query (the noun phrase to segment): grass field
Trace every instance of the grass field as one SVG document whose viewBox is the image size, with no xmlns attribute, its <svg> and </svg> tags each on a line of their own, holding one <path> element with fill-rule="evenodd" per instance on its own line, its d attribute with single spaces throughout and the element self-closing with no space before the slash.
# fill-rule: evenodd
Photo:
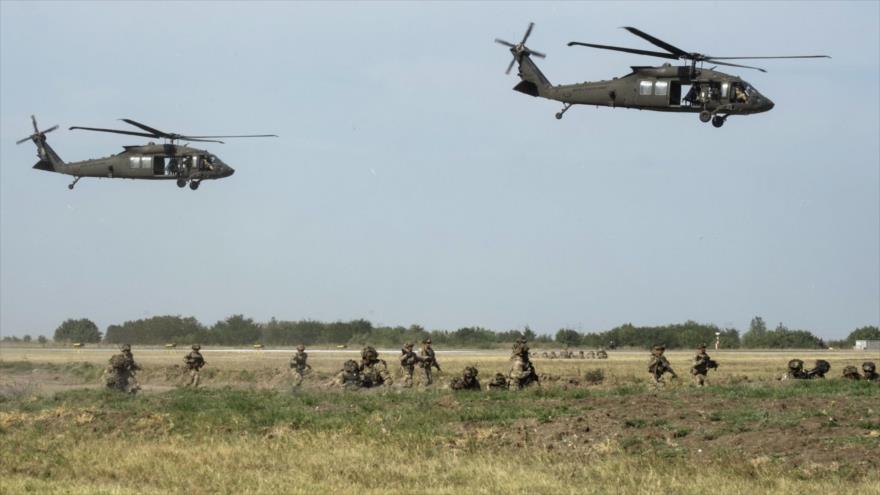
<svg viewBox="0 0 880 495">
<path fill-rule="evenodd" d="M 312 351 L 309 359 L 315 370 L 300 389 L 291 392 L 286 366 L 291 352 L 207 350 L 202 390 L 183 389 L 182 350 L 134 349 L 135 358 L 146 369 L 138 375 L 144 392 L 134 398 L 101 389 L 100 375 L 111 353 L 93 348 L 82 351 L 0 347 L 0 493 L 537 493 L 731 493 L 880 493 L 880 384 L 838 379 L 843 365 L 862 363 L 867 354 L 854 352 L 711 352 L 721 366 L 704 390 L 691 386 L 687 372 L 691 352 L 669 352 L 670 362 L 683 378 L 659 389 L 647 385 L 645 352 L 612 352 L 608 360 L 535 360 L 538 371 L 546 376 L 541 387 L 518 392 L 453 393 L 442 385 L 466 365 L 478 365 L 483 380 L 508 367 L 507 355 L 496 352 L 438 353 L 443 370 L 438 386 L 408 390 L 397 388 L 348 392 L 323 385 L 352 353 Z M 777 382 L 790 357 L 829 360 L 833 367 L 828 379 L 803 382 Z M 605 379 L 589 385 L 583 375 L 601 368 Z M 395 370 L 396 351 L 381 354 Z"/>
</svg>

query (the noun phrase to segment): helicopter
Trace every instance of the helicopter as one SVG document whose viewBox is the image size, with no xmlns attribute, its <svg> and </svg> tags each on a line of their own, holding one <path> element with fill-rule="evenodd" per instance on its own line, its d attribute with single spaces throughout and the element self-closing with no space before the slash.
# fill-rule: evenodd
<svg viewBox="0 0 880 495">
<path fill-rule="evenodd" d="M 224 143 L 216 138 L 279 137 L 272 134 L 221 136 L 190 136 L 161 131 L 130 119 L 119 119 L 145 132 L 74 126 L 69 129 L 112 133 L 164 139 L 167 143 L 123 146 L 123 152 L 107 157 L 67 163 L 62 160 L 46 141 L 46 134 L 59 128 L 58 124 L 40 132 L 35 116 L 31 115 L 34 134 L 15 142 L 21 144 L 30 140 L 36 145 L 39 161 L 34 165 L 35 169 L 71 175 L 75 179 L 67 186 L 71 191 L 82 177 L 158 180 L 176 180 L 178 187 L 182 188 L 189 184 L 190 190 L 197 190 L 202 181 L 221 179 L 233 175 L 234 169 L 206 150 L 175 144 L 175 141 Z"/>
<path fill-rule="evenodd" d="M 707 69 L 702 68 L 703 63 L 751 69 L 767 72 L 762 68 L 732 63 L 726 60 L 751 59 L 813 58 L 832 58 L 826 55 L 771 56 L 747 57 L 718 57 L 683 50 L 633 27 L 623 27 L 629 32 L 664 50 L 663 52 L 571 41 L 567 46 L 583 46 L 676 60 L 690 61 L 689 65 L 677 66 L 666 63 L 659 67 L 645 66 L 631 66 L 632 72 L 622 77 L 609 80 L 562 85 L 552 85 L 531 58 L 545 58 L 545 54 L 530 49 L 525 44 L 533 29 L 535 23 L 530 23 L 521 42 L 515 44 L 496 38 L 494 42 L 508 47 L 513 57 L 506 71 L 508 75 L 514 64 L 518 64 L 520 81 L 513 89 L 528 95 L 562 102 L 565 107 L 555 115 L 558 120 L 574 105 L 591 105 L 668 112 L 698 113 L 700 121 L 721 128 L 729 116 L 755 114 L 769 111 L 774 107 L 774 103 L 741 78 L 717 71 L 714 67 Z"/>
</svg>

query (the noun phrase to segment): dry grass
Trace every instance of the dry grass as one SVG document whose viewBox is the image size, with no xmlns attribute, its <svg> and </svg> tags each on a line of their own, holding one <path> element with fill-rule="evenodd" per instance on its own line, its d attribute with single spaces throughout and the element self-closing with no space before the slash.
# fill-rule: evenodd
<svg viewBox="0 0 880 495">
<path fill-rule="evenodd" d="M 352 353 L 312 352 L 309 359 L 316 372 L 301 390 L 290 394 L 285 373 L 290 352 L 228 352 L 208 349 L 205 355 L 211 374 L 203 391 L 176 390 L 175 374 L 185 352 L 134 348 L 135 357 L 146 369 L 139 377 L 147 392 L 133 399 L 99 389 L 92 370 L 103 368 L 111 353 L 96 350 L 68 351 L 0 348 L 0 387 L 16 388 L 0 404 L 0 493 L 387 493 L 532 493 L 536 494 L 747 493 L 880 493 L 880 387 L 836 379 L 797 383 L 776 382 L 789 357 L 830 360 L 835 377 L 845 364 L 859 364 L 866 354 L 851 352 L 712 352 L 721 365 L 705 391 L 692 387 L 686 378 L 691 352 L 671 352 L 670 360 L 683 379 L 659 391 L 646 385 L 645 352 L 616 352 L 607 360 L 535 360 L 539 372 L 563 378 L 539 389 L 520 392 L 454 394 L 446 389 L 345 392 L 320 387 Z M 508 368 L 507 356 L 501 353 L 441 354 L 442 382 L 467 365 L 478 365 L 482 379 Z M 573 386 L 565 380 L 600 368 L 605 376 L 601 384 Z M 391 366 L 397 351 L 381 353 Z"/>
</svg>

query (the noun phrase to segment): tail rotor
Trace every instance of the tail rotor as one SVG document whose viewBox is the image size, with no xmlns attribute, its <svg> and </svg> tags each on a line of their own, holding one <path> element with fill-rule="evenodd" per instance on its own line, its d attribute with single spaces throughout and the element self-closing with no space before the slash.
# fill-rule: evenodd
<svg viewBox="0 0 880 495">
<path fill-rule="evenodd" d="M 45 135 L 48 133 L 58 129 L 59 126 L 57 125 L 42 131 L 40 131 L 38 126 L 34 115 L 31 116 L 34 132 L 32 135 L 17 141 L 16 144 L 18 145 L 31 140 L 42 142 L 45 141 Z"/>
<path fill-rule="evenodd" d="M 525 44 L 533 29 L 534 23 L 531 21 L 522 39 L 518 44 L 514 44 L 501 39 L 496 38 L 494 42 L 508 47 L 513 57 L 505 73 L 509 74 L 515 63 L 521 61 L 522 57 L 530 55 L 540 58 L 544 58 L 547 56 L 540 52 L 534 51 L 525 46 Z"/>
</svg>

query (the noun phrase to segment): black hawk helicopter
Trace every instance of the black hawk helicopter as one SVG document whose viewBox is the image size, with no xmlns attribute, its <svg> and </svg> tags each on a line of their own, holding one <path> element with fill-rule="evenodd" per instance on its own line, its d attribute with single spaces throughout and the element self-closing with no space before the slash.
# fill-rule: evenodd
<svg viewBox="0 0 880 495">
<path fill-rule="evenodd" d="M 72 126 L 70 130 L 85 130 L 164 139 L 168 143 L 125 146 L 123 152 L 109 157 L 66 163 L 59 156 L 46 142 L 46 134 L 57 129 L 57 125 L 43 131 L 39 130 L 35 117 L 32 115 L 34 134 L 15 143 L 20 144 L 30 140 L 36 145 L 39 161 L 34 165 L 35 169 L 71 175 L 75 178 L 68 188 L 72 190 L 78 181 L 84 177 L 141 179 L 154 180 L 176 180 L 178 187 L 184 188 L 189 182 L 189 188 L 196 191 L 202 181 L 229 177 L 234 173 L 234 169 L 206 150 L 175 144 L 176 141 L 224 143 L 216 138 L 279 137 L 271 134 L 220 136 L 190 136 L 161 131 L 130 119 L 121 120 L 146 132 Z"/>
<path fill-rule="evenodd" d="M 564 108 L 555 115 L 559 120 L 572 105 L 592 105 L 669 112 L 698 113 L 702 122 L 711 122 L 715 128 L 721 127 L 729 116 L 754 114 L 769 111 L 774 107 L 774 103 L 741 78 L 710 69 L 701 68 L 703 63 L 752 69 L 767 72 L 761 68 L 725 62 L 721 60 L 803 58 L 831 58 L 825 55 L 734 57 L 717 57 L 694 52 L 687 52 L 633 27 L 624 27 L 628 31 L 666 51 L 661 52 L 571 41 L 567 46 L 584 46 L 677 60 L 690 60 L 690 65 L 676 66 L 666 63 L 659 67 L 633 66 L 630 74 L 612 80 L 553 86 L 530 58 L 544 58 L 545 54 L 529 49 L 525 44 L 535 24 L 530 23 L 522 41 L 515 44 L 496 38 L 495 42 L 508 47 L 513 56 L 507 74 L 517 62 L 521 81 L 512 89 L 526 94 L 564 102 Z"/>
</svg>

